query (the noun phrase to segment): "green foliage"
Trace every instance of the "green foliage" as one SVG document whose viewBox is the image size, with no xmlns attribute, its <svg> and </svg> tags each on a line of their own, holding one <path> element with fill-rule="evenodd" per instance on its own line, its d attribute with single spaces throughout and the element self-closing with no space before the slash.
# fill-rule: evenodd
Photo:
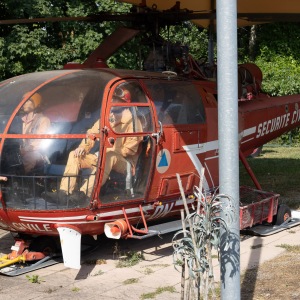
<svg viewBox="0 0 300 300">
<path fill-rule="evenodd" d="M 195 59 L 207 58 L 208 52 L 208 37 L 207 30 L 199 28 L 195 24 L 188 22 L 183 23 L 183 24 L 170 27 L 171 28 L 166 28 L 161 31 L 161 35 L 164 39 L 173 43 L 177 43 L 189 46 L 189 51 Z"/>
<path fill-rule="evenodd" d="M 31 275 L 26 275 L 26 277 L 28 280 L 29 281 L 32 283 L 36 283 L 39 284 L 43 281 L 39 278 L 39 275 L 35 275 L 29 276 Z"/>
<path fill-rule="evenodd" d="M 297 245 L 281 244 L 276 247 L 280 247 L 283 248 L 289 252 L 300 253 L 300 246 L 298 245 Z"/>
<path fill-rule="evenodd" d="M 300 32 L 300 27 L 298 23 L 274 23 L 272 24 L 266 24 L 258 26 L 257 35 L 257 45 L 259 49 L 267 48 L 269 49 L 267 58 L 272 59 L 273 54 L 275 54 L 289 57 L 291 56 L 298 60 L 300 57 L 300 38 L 299 40 Z"/>
<path fill-rule="evenodd" d="M 157 288 L 154 292 L 149 293 L 145 293 L 141 295 L 140 299 L 144 300 L 145 299 L 154 299 L 160 294 L 167 292 L 171 293 L 175 293 L 176 291 L 174 287 L 172 286 L 168 286 L 164 287 L 161 287 Z"/>
<path fill-rule="evenodd" d="M 102 275 L 105 273 L 101 270 L 98 270 L 98 271 L 91 275 L 92 276 L 97 276 Z"/>
<path fill-rule="evenodd" d="M 141 45 L 142 36 L 138 36 L 132 40 L 127 42 L 123 47 L 108 59 L 107 63 L 108 63 L 109 67 L 113 68 L 128 69 L 137 69 L 137 70 L 141 69 L 140 62 L 141 62 L 140 58 L 143 56 L 144 58 L 146 54 L 146 47 Z M 136 49 L 133 52 L 132 49 Z"/>
<path fill-rule="evenodd" d="M 128 252 L 127 252 L 124 258 L 120 257 L 120 259 L 116 265 L 117 268 L 131 267 L 137 264 L 142 260 L 144 259 L 144 257 L 142 253 L 139 253 L 134 251 L 130 251 Z"/>
<path fill-rule="evenodd" d="M 0 29 L 0 78 L 6 78 L 23 73 L 60 68 L 68 61 L 83 62 L 86 58 L 101 42 L 108 35 L 123 24 L 116 22 L 89 23 L 85 22 L 51 22 L 43 23 L 12 25 L 2 25 Z M 256 26 L 255 61 L 262 69 L 264 74 L 264 90 L 272 95 L 281 95 L 295 93 L 300 91 L 298 76 L 300 53 L 300 25 L 293 23 L 265 24 Z M 106 1 L 96 0 L 77 0 L 73 1 L 55 0 L 40 0 L 26 1 L 8 0 L 1 3 L 1 10 L 0 14 L 2 19 L 32 18 L 74 16 L 85 16 L 102 12 L 126 13 L 130 11 L 132 5 L 111 0 Z M 166 27 L 160 32 L 164 39 L 173 43 L 188 44 L 190 53 L 198 60 L 203 57 L 207 58 L 208 40 L 207 30 L 199 28 L 190 22 L 185 22 L 175 26 Z M 136 38 L 128 43 L 108 60 L 109 67 L 140 69 L 140 59 L 148 50 L 142 46 L 141 38 Z M 247 27 L 238 29 L 239 49 L 239 59 L 244 62 L 250 58 L 249 43 L 251 28 Z"/>
<path fill-rule="evenodd" d="M 272 141 L 275 143 L 279 145 L 288 146 L 298 147 L 300 144 L 300 129 L 298 128 L 296 128 L 284 134 L 278 138 Z"/>
<path fill-rule="evenodd" d="M 292 209 L 298 210 L 300 207 L 300 203 L 298 195 L 300 191 L 299 181 L 300 173 L 299 162 L 300 164 L 300 154 L 299 147 L 290 147 L 268 144 L 263 147 L 262 154 L 254 159 L 250 158 L 247 159 L 258 181 L 261 185 L 263 190 L 270 191 L 280 194 L 280 203 L 283 203 L 287 205 Z M 240 163 L 239 177 L 240 181 L 240 185 L 251 186 L 255 186 L 244 166 Z"/>
<path fill-rule="evenodd" d="M 127 279 L 124 281 L 123 282 L 124 285 L 126 285 L 138 283 L 139 279 L 137 278 L 130 278 L 128 279 Z"/>
<path fill-rule="evenodd" d="M 239 44 L 239 57 L 240 61 L 249 61 L 249 58 L 261 68 L 263 75 L 262 90 L 272 96 L 278 96 L 296 94 L 300 93 L 300 25 L 297 23 L 275 23 L 271 24 L 255 25 L 254 50 L 250 55 L 249 43 L 251 35 L 251 27 L 242 28 L 238 30 Z M 283 135 L 276 142 L 286 145 L 291 144 L 299 144 L 300 138 L 299 130 L 294 130 Z"/>
<path fill-rule="evenodd" d="M 270 50 L 266 47 L 261 49 L 261 55 L 257 58 L 255 62 L 261 69 L 263 73 L 263 83 L 262 87 L 264 91 L 268 93 L 272 96 L 276 96 L 287 95 L 293 94 L 300 93 L 300 63 L 296 59 L 291 56 L 283 56 L 279 54 L 273 54 L 271 58 L 268 59 L 265 57 L 270 55 L 266 53 Z"/>
<path fill-rule="evenodd" d="M 112 22 L 95 23 L 77 22 L 56 22 L 52 23 L 42 23 L 11 25 L 2 25 L 0 31 L 0 51 L 1 55 L 0 62 L 0 80 L 21 74 L 31 72 L 62 68 L 65 63 L 72 61 L 79 62 L 83 62 L 87 57 L 102 41 L 107 35 L 114 31 L 119 24 Z M 35 18 L 48 17 L 77 16 L 84 16 L 105 11 L 124 12 L 128 12 L 131 6 L 127 4 L 117 3 L 114 1 L 88 1 L 38 0 L 27 2 L 23 2 L 12 0 L 7 0 L 4 5 L 3 9 L 0 14 L 2 19 Z M 132 50 L 126 52 L 132 54 Z M 119 60 L 117 58 L 115 66 Z"/>
<path fill-rule="evenodd" d="M 255 25 L 254 47 L 254 51 L 253 55 L 250 55 L 249 42 L 251 38 L 251 27 L 248 27 L 239 29 L 239 57 L 240 61 L 248 61 L 250 56 L 252 61 L 255 63 L 261 68 L 263 75 L 263 91 L 273 96 L 289 95 L 291 94 L 300 93 L 300 37 L 300 28 L 299 24 L 293 23 L 275 23 L 273 24 Z"/>
<path fill-rule="evenodd" d="M 1 54 L 0 65 L 0 79 L 5 79 L 17 75 L 31 72 L 62 68 L 66 62 L 83 62 L 94 49 L 102 42 L 105 37 L 114 32 L 117 27 L 130 24 L 122 24 L 118 22 L 108 22 L 94 23 L 69 21 L 71 22 L 57 22 L 11 25 L 2 25 L 0 29 L 0 50 Z M 52 0 L 35 0 L 28 2 L 12 0 L 8 0 L 2 4 L 1 19 L 35 18 L 73 16 L 85 16 L 102 12 L 126 13 L 130 11 L 132 5 L 111 0 L 106 1 L 94 0 L 83 1 L 79 0 L 74 1 Z M 162 35 L 167 41 L 178 42 L 188 45 L 191 54 L 197 59 L 201 57 L 207 57 L 208 38 L 205 30 L 200 30 L 190 22 L 185 23 L 162 30 Z M 140 35 L 127 43 L 116 53 L 108 59 L 108 65 L 114 68 L 141 69 L 141 62 L 149 50 L 149 45 L 142 46 L 147 39 L 147 35 Z"/>
</svg>

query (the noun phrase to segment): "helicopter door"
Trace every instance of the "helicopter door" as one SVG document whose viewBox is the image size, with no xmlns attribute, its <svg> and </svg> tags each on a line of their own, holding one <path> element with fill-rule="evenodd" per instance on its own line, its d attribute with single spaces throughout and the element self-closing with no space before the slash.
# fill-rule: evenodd
<svg viewBox="0 0 300 300">
<path fill-rule="evenodd" d="M 101 187 L 100 194 L 100 199 L 102 203 L 114 203 L 118 201 L 124 201 L 136 199 L 144 199 L 146 194 L 150 173 L 152 161 L 152 155 L 154 143 L 151 134 L 153 131 L 152 115 L 148 100 L 145 94 L 137 81 L 122 82 L 115 86 L 109 96 L 108 105 L 106 111 L 105 125 L 107 129 L 107 133 L 103 155 Z"/>
<path fill-rule="evenodd" d="M 157 185 L 158 192 L 154 195 L 149 195 L 161 200 L 170 196 L 177 197 L 180 192 L 176 174 L 180 175 L 183 187 L 187 194 L 192 193 L 194 185 L 197 185 L 199 181 L 199 173 L 203 165 L 201 162 L 204 156 L 199 145 L 204 143 L 206 139 L 206 119 L 204 107 L 200 93 L 196 89 L 195 85 L 190 82 L 177 80 L 144 80 L 156 110 L 157 124 L 157 142 L 160 144 L 156 151 L 155 172 L 153 176 L 153 185 Z"/>
</svg>

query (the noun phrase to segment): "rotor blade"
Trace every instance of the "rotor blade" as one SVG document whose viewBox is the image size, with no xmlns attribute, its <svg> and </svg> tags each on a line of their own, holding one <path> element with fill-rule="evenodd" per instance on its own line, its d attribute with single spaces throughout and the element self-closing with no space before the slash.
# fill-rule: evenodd
<svg viewBox="0 0 300 300">
<path fill-rule="evenodd" d="M 156 11 L 149 11 L 146 13 L 130 13 L 120 14 L 102 13 L 94 14 L 94 15 L 74 17 L 50 17 L 40 18 L 22 19 L 0 20 L 0 25 L 19 24 L 47 22 L 55 22 L 78 21 L 96 22 L 111 21 L 127 21 L 138 22 L 139 24 L 152 23 L 155 21 L 165 22 L 167 24 L 176 24 L 180 22 L 191 20 L 213 20 L 217 17 L 215 11 L 207 11 L 199 12 L 187 11 L 189 12 L 167 11 L 160 12 Z M 238 19 L 243 19 L 247 21 L 260 22 L 269 22 L 273 21 L 280 22 L 299 22 L 299 13 L 252 13 L 238 13 L 237 15 Z"/>
<path fill-rule="evenodd" d="M 88 58 L 83 64 L 84 65 L 88 67 L 91 67 L 94 63 L 95 62 L 100 59 L 100 60 L 104 61 L 117 51 L 118 48 L 131 39 L 141 31 L 139 30 L 124 27 L 120 27 L 105 39 L 91 54 Z"/>
<path fill-rule="evenodd" d="M 210 19 L 212 15 L 211 13 L 205 13 L 195 14 L 192 12 L 167 12 L 149 11 L 146 13 L 107 13 L 103 12 L 87 16 L 69 17 L 52 17 L 38 18 L 22 19 L 0 20 L 0 25 L 22 24 L 33 23 L 57 22 L 78 21 L 96 22 L 111 21 L 137 22 L 142 24 L 147 23 L 152 23 L 155 21 L 164 21 L 168 23 L 176 23 L 188 20 L 195 19 Z"/>
<path fill-rule="evenodd" d="M 54 22 L 73 21 L 93 21 L 94 19 L 94 17 L 87 16 L 85 17 L 52 17 L 40 18 L 24 19 L 20 19 L 4 20 L 0 20 L 0 25 L 19 24 L 35 23 L 44 22 Z"/>
</svg>

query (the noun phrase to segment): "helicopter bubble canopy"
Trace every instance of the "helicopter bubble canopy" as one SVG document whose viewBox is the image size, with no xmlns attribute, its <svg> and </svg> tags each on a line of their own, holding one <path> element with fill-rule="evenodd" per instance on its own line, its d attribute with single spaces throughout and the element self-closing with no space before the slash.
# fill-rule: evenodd
<svg viewBox="0 0 300 300">
<path fill-rule="evenodd" d="M 151 136 L 154 130 L 153 116 L 149 100 L 138 79 L 122 79 L 113 72 L 99 69 L 89 69 L 79 70 L 73 69 L 33 74 L 17 77 L 0 84 L 0 94 L 3 90 L 2 111 L 2 126 L 0 130 L 0 147 L 1 155 L 0 174 L 9 179 L 0 185 L 2 203 L 7 209 L 30 210 L 64 210 L 91 207 L 95 202 L 92 198 L 99 193 L 99 203 L 110 204 L 113 199 L 120 201 L 145 197 L 147 181 L 150 175 L 148 171 L 151 165 L 154 148 Z M 125 160 L 113 147 L 120 147 L 125 141 L 130 144 L 131 158 Z M 112 164 L 111 155 L 115 155 L 122 164 Z"/>
<path fill-rule="evenodd" d="M 24 115 L 23 104 L 33 96 L 34 98 L 38 94 L 40 98 L 38 107 L 35 107 L 36 111 L 42 113 L 50 119 L 51 123 L 56 123 L 63 122 L 73 124 L 72 128 L 56 128 L 56 133 L 66 134 L 73 133 L 82 133 L 78 122 L 91 120 L 91 124 L 95 118 L 100 116 L 94 117 L 101 108 L 104 87 L 108 81 L 112 78 L 112 75 L 91 70 L 79 71 L 65 71 L 61 70 L 59 71 L 52 71 L 40 73 L 34 73 L 13 78 L 3 82 L 0 88 L 1 97 L 0 102 L 0 133 L 3 133 L 8 122 L 12 116 L 12 122 L 7 131 L 12 134 L 21 134 L 22 130 L 18 125 L 18 117 Z M 45 132 L 45 134 L 50 133 L 54 133 L 52 129 L 52 132 Z"/>
<path fill-rule="evenodd" d="M 15 182 L 3 192 L 3 197 L 8 199 L 7 207 L 23 209 L 38 209 L 35 202 L 31 206 L 22 202 L 19 197 L 14 197 L 11 192 L 22 195 L 28 200 L 28 195 L 32 193 L 30 186 L 38 186 L 45 187 L 45 180 L 53 185 L 47 190 L 56 191 L 57 183 L 63 173 L 69 153 L 77 147 L 86 136 L 86 131 L 94 125 L 100 118 L 104 88 L 113 77 L 111 74 L 94 70 L 61 70 L 29 74 L 13 78 L 3 82 L 0 88 L 0 126 L 1 158 L 0 173 L 15 177 Z M 99 151 L 100 139 L 99 137 L 91 151 L 95 152 Z M 40 179 L 41 175 L 57 177 L 51 182 L 50 178 Z"/>
</svg>

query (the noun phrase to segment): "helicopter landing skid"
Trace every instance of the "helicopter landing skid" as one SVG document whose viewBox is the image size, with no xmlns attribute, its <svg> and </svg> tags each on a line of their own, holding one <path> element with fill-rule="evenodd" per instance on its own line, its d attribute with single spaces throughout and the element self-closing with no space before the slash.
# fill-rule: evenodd
<svg viewBox="0 0 300 300">
<path fill-rule="evenodd" d="M 59 263 L 63 263 L 63 257 L 61 254 L 57 253 L 51 256 L 46 256 L 43 258 L 37 261 L 33 262 L 22 262 L 14 264 L 4 267 L 0 269 L 0 275 L 4 275 L 12 277 L 21 275 L 30 272 L 43 268 L 54 265 Z M 87 245 L 83 244 L 82 247 L 81 256 L 85 256 L 91 253 L 100 246 L 98 245 Z"/>
<path fill-rule="evenodd" d="M 46 256 L 44 258 L 33 263 L 25 262 L 27 263 L 20 263 L 5 267 L 1 269 L 0 270 L 0 274 L 13 277 L 39 269 L 63 262 L 62 257 L 58 257 Z"/>
<path fill-rule="evenodd" d="M 300 225 L 300 219 L 296 218 L 291 218 L 293 219 L 289 219 L 288 222 L 284 222 L 283 224 L 279 225 L 258 225 L 251 227 L 252 228 L 242 230 L 241 232 L 249 235 L 262 236 L 266 236 L 274 234 L 287 229 L 290 229 L 295 226 Z"/>
</svg>

